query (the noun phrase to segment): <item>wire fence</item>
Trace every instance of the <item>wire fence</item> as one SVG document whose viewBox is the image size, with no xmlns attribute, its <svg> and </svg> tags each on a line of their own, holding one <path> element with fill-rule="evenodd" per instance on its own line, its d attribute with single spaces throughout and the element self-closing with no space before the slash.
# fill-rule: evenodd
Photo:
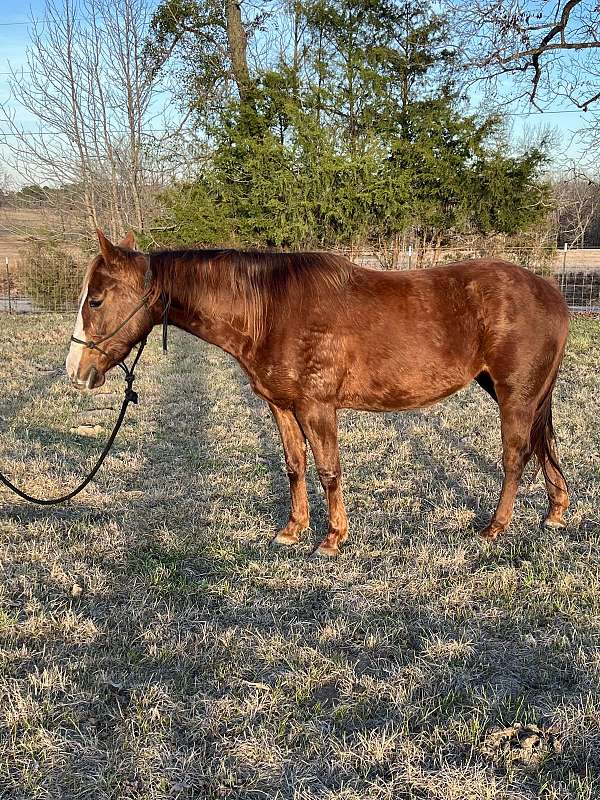
<svg viewBox="0 0 600 800">
<path fill-rule="evenodd" d="M 600 313 L 600 270 L 595 271 L 565 272 L 558 275 L 559 287 L 570 309 L 577 313 Z"/>
<path fill-rule="evenodd" d="M 392 259 L 388 251 L 376 251 L 344 250 L 344 254 L 363 266 L 384 269 L 388 268 L 403 269 L 427 268 L 465 259 L 487 257 L 496 257 L 519 264 L 555 282 L 562 293 L 571 311 L 575 313 L 600 314 L 600 249 L 535 249 L 524 247 L 520 248 L 516 247 L 490 252 L 483 247 L 459 248 L 454 247 L 418 252 L 406 247 Z"/>
<path fill-rule="evenodd" d="M 489 254 L 473 248 L 467 249 L 447 248 L 417 253 L 410 248 L 392 252 L 383 248 L 378 250 L 345 249 L 339 251 L 361 265 L 379 269 L 412 269 L 427 268 L 456 260 L 491 255 L 522 264 L 556 282 L 572 312 L 600 314 L 600 250 L 545 251 L 541 254 L 525 249 Z M 76 310 L 87 257 L 63 248 L 51 248 L 34 242 L 16 253 L 0 255 L 0 312 L 13 313 L 69 312 Z"/>
<path fill-rule="evenodd" d="M 33 250 L 24 257 L 4 256 L 0 269 L 0 312 L 16 313 L 71 312 L 77 308 L 77 301 L 84 273 L 84 266 L 74 257 L 67 254 L 49 252 L 38 258 Z"/>
</svg>

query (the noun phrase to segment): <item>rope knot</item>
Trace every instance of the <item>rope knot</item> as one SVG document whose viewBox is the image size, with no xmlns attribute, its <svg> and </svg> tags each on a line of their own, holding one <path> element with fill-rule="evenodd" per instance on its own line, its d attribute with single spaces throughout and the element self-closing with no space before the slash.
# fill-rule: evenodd
<svg viewBox="0 0 600 800">
<path fill-rule="evenodd" d="M 129 402 L 136 404 L 138 403 L 138 393 L 129 385 L 125 391 L 125 399 Z"/>
<path fill-rule="evenodd" d="M 126 387 L 124 396 L 126 401 L 138 404 L 138 394 L 132 387 L 133 382 L 135 378 L 135 375 L 132 369 L 126 373 L 125 377 L 126 383 Z"/>
</svg>

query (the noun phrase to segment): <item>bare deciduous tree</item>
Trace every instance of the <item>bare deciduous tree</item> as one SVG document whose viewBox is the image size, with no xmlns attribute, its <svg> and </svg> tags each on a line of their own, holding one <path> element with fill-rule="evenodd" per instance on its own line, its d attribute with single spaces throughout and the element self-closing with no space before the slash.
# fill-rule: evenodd
<svg viewBox="0 0 600 800">
<path fill-rule="evenodd" d="M 19 123 L 18 116 L 6 106 L 1 108 L 0 142 L 9 155 L 10 167 L 24 182 L 64 187 L 65 192 L 52 194 L 53 200 L 68 197 L 69 208 L 84 235 L 99 226 L 106 226 L 113 236 L 119 236 L 129 225 L 143 231 L 149 191 L 153 185 L 153 128 L 163 127 L 168 98 L 161 94 L 156 65 L 146 65 L 143 54 L 151 13 L 146 0 L 49 0 L 42 23 L 32 22 L 26 72 L 13 70 L 11 79 L 12 101 L 37 121 L 37 131 L 31 132 L 32 123 Z"/>
<path fill-rule="evenodd" d="M 564 177 L 554 183 L 553 192 L 556 202 L 556 225 L 560 239 L 572 247 L 581 247 L 585 245 L 587 236 L 593 223 L 597 220 L 600 207 L 600 187 L 588 180 L 576 177 Z"/>
<path fill-rule="evenodd" d="M 540 0 L 448 0 L 454 29 L 463 42 L 465 67 L 479 79 L 496 88 L 508 77 L 512 85 L 520 88 L 521 96 L 536 104 L 542 104 L 560 96 L 567 97 L 579 108 L 585 110 L 600 99 L 598 88 L 598 75 L 600 71 L 600 7 L 595 0 L 561 0 L 551 3 Z"/>
</svg>

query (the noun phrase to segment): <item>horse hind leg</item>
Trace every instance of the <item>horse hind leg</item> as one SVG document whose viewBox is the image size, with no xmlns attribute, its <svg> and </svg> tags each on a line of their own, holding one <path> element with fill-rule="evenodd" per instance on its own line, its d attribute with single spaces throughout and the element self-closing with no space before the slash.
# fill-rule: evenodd
<svg viewBox="0 0 600 800">
<path fill-rule="evenodd" d="M 500 496 L 496 510 L 490 523 L 485 529 L 481 531 L 481 536 L 489 540 L 493 540 L 503 533 L 511 521 L 516 495 L 524 469 L 531 455 L 530 436 L 534 418 L 534 411 L 530 408 L 523 408 L 512 403 L 500 401 L 504 477 Z"/>
<path fill-rule="evenodd" d="M 504 477 L 500 499 L 492 521 L 481 533 L 484 538 L 495 539 L 505 530 L 511 519 L 516 495 L 523 471 L 531 457 L 535 453 L 544 475 L 549 501 L 549 510 L 543 525 L 552 528 L 564 527 L 563 515 L 569 504 L 566 481 L 559 465 L 552 421 L 552 393 L 556 374 L 545 392 L 534 404 L 524 405 L 522 401 L 512 397 L 510 393 L 500 392 L 499 402 L 502 432 Z"/>
</svg>

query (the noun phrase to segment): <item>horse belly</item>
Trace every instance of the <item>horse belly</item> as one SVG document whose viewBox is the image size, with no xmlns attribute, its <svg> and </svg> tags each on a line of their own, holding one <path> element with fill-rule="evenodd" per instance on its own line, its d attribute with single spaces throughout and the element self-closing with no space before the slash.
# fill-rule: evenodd
<svg viewBox="0 0 600 800">
<path fill-rule="evenodd" d="M 464 355 L 460 358 L 408 357 L 389 358 L 378 361 L 356 359 L 348 372 L 340 393 L 341 406 L 361 410 L 373 410 L 384 411 L 422 408 L 433 404 L 453 394 L 469 384 L 484 366 L 479 360 Z"/>
<path fill-rule="evenodd" d="M 479 350 L 472 336 L 443 336 L 436 340 L 421 335 L 408 341 L 405 336 L 390 336 L 389 327 L 386 333 L 366 326 L 358 337 L 354 330 L 329 331 L 313 330 L 295 336 L 292 347 L 273 355 L 262 353 L 260 370 L 249 371 L 255 393 L 281 407 L 291 407 L 300 400 L 311 400 L 344 408 L 379 411 L 410 409 L 428 406 L 452 394 L 468 384 L 483 367 L 478 354 Z"/>
</svg>

